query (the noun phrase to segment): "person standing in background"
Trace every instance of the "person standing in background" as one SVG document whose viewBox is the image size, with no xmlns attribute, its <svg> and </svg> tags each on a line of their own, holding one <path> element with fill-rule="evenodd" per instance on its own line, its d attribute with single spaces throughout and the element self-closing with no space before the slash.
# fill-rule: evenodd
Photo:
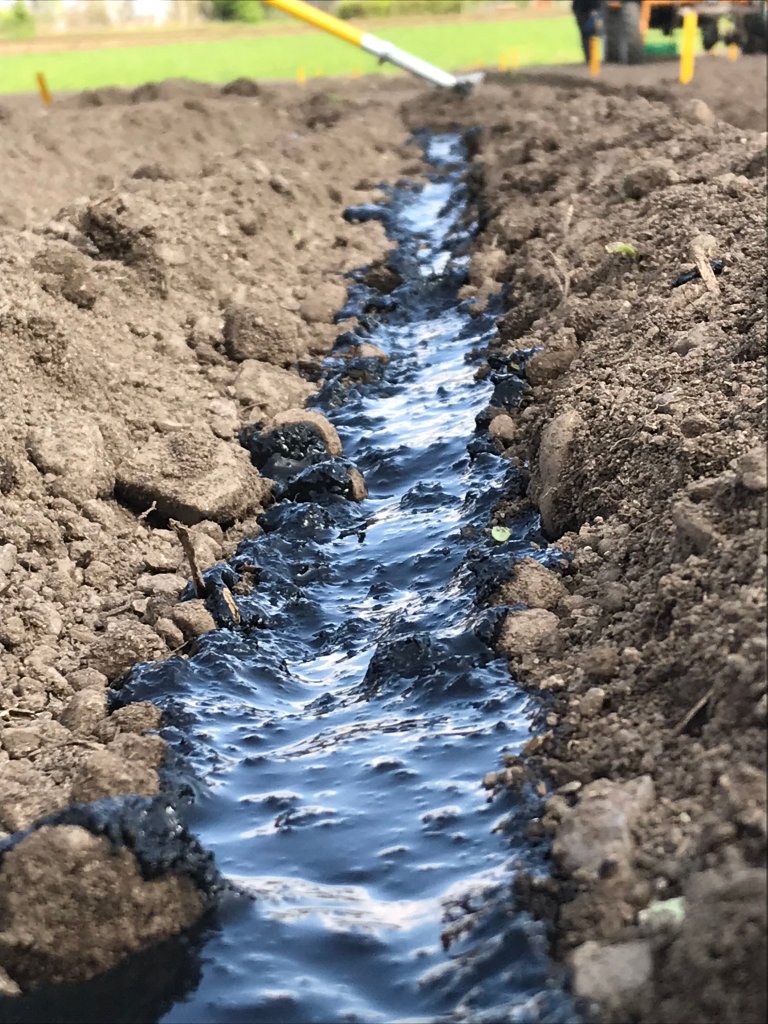
<svg viewBox="0 0 768 1024">
<path fill-rule="evenodd" d="M 585 60 L 588 64 L 590 56 L 589 50 L 590 40 L 593 36 L 600 35 L 602 31 L 601 10 L 601 0 L 572 0 L 572 10 L 579 27 Z"/>
</svg>

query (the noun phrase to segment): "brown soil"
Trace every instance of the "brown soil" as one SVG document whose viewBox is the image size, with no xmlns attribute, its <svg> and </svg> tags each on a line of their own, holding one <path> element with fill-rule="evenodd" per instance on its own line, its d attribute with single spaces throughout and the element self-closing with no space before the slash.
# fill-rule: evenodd
<svg viewBox="0 0 768 1024">
<path fill-rule="evenodd" d="M 189 572 L 168 517 L 187 521 L 202 566 L 226 556 L 239 537 L 258 531 L 254 517 L 269 488 L 243 458 L 236 437 L 239 426 L 303 404 L 333 339 L 343 271 L 380 258 L 387 246 L 379 226 L 348 227 L 339 216 L 344 205 L 372 197 L 375 182 L 420 170 L 413 150 L 403 145 L 409 125 L 481 124 L 472 171 L 482 222 L 468 295 L 507 288 L 499 339 L 502 352 L 542 349 L 528 364 L 529 392 L 519 413 L 492 429 L 504 451 L 531 477 L 527 500 L 539 505 L 549 536 L 571 557 L 562 580 L 528 563 L 500 597 L 530 605 L 522 617 L 508 616 L 501 640 L 515 675 L 544 698 L 547 733 L 532 742 L 527 756 L 486 780 L 492 788 L 547 776 L 557 788 L 531 838 L 554 836 L 553 879 L 521 885 L 529 905 L 550 917 L 557 955 L 574 959 L 574 985 L 604 1020 L 750 1022 L 764 1017 L 765 755 L 764 502 L 765 139 L 719 121 L 702 102 L 650 99 L 603 84 L 497 76 L 464 102 L 399 79 L 334 85 L 333 97 L 289 87 L 260 88 L 249 98 L 186 82 L 73 97 L 44 114 L 28 100 L 1 101 L 0 332 L 5 368 L 0 455 L 0 829 L 11 833 L 75 799 L 156 791 L 163 750 L 154 709 L 139 705 L 107 716 L 105 687 L 139 660 L 164 656 L 213 624 L 203 608 L 175 605 Z M 0 993 L 35 983 L 34 967 L 4 955 L 18 926 L 0 914 Z M 712 291 L 700 280 L 671 289 L 676 276 L 710 254 L 726 261 Z M 39 870 L 31 919 L 43 921 L 37 949 L 46 949 L 44 903 L 52 897 Z M 71 857 L 102 862 L 110 854 L 75 834 Z M 191 902 L 170 906 L 165 935 L 189 921 Z M 685 897 L 683 921 L 652 909 L 654 901 Z M 73 917 L 56 926 L 85 935 L 75 899 Z M 510 498 L 496 513 L 500 521 L 518 514 L 520 502 Z M 124 899 L 150 907 L 154 897 L 132 888 Z M 632 245 L 635 257 L 605 251 L 615 241 Z M 38 860 L 56 863 L 42 836 Z"/>
<path fill-rule="evenodd" d="M 733 62 L 720 52 L 697 56 L 693 81 L 685 86 L 678 84 L 679 62 L 676 58 L 655 61 L 636 66 L 602 65 L 599 84 L 614 88 L 625 88 L 628 94 L 638 94 L 665 102 L 671 97 L 681 100 L 690 97 L 702 99 L 712 108 L 719 118 L 737 126 L 762 131 L 768 128 L 766 109 L 768 93 L 766 82 L 766 58 L 762 55 L 743 55 Z M 569 83 L 590 81 L 588 69 L 583 65 L 557 68 L 531 68 L 526 73 L 526 77 L 536 79 L 551 79 L 556 76 L 567 79 Z"/>
<path fill-rule="evenodd" d="M 530 389 L 518 414 L 491 422 L 500 447 L 530 480 L 526 499 L 502 502 L 495 519 L 507 523 L 531 502 L 540 508 L 545 532 L 569 557 L 562 580 L 536 563 L 523 563 L 496 600 L 529 605 L 529 611 L 508 614 L 498 640 L 514 674 L 544 698 L 545 733 L 530 742 L 526 755 L 485 780 L 491 790 L 546 778 L 556 787 L 531 838 L 553 837 L 553 878 L 520 884 L 526 902 L 551 920 L 556 951 L 573 964 L 576 994 L 600 1002 L 599 1019 L 619 1022 L 758 1021 L 765 1017 L 766 676 L 765 671 L 766 462 L 765 441 L 765 136 L 719 122 L 701 99 L 664 97 L 663 102 L 560 78 L 498 78 L 470 99 L 458 120 L 483 125 L 473 169 L 483 224 L 467 292 L 480 300 L 505 285 L 507 311 L 500 320 L 499 351 L 524 360 Z M 672 287 L 677 275 L 709 257 L 725 259 L 723 275 Z M 457 121 L 456 105 L 437 95 L 427 113 L 437 125 Z M 630 256 L 605 250 L 616 242 L 631 245 Z M 409 116 L 424 119 L 423 105 Z"/>
<path fill-rule="evenodd" d="M 299 88 L 273 92 L 248 83 L 224 91 L 192 83 L 168 82 L 129 93 L 113 90 L 74 97 L 44 113 L 25 100 L 4 101 L 0 125 L 3 172 L 0 182 L 0 336 L 4 373 L 0 422 L 0 836 L 27 828 L 39 817 L 73 803 L 130 793 L 156 795 L 164 744 L 154 733 L 159 718 L 151 706 L 106 716 L 106 686 L 138 661 L 167 656 L 214 623 L 200 603 L 175 606 L 190 572 L 170 520 L 188 524 L 200 569 L 226 556 L 241 537 L 259 532 L 254 517 L 270 493 L 236 438 L 240 427 L 302 405 L 316 387 L 319 363 L 339 332 L 331 320 L 344 299 L 343 273 L 382 256 L 388 247 L 381 225 L 350 226 L 340 217 L 344 206 L 374 197 L 376 181 L 395 180 L 420 151 L 405 146 L 397 97 L 414 93 L 413 85 L 359 87 L 342 101 Z M 23 986 L 45 971 L 46 954 L 20 964 L 13 951 L 24 901 L 0 904 L 0 964 Z M 40 942 L 50 930 L 45 901 L 60 899 L 42 885 L 20 885 L 30 922 L 40 921 Z M 68 901 L 56 927 L 98 936 L 98 924 L 78 918 L 93 902 Z M 108 964 L 110 956 L 96 957 L 84 945 L 82 957 L 56 968 L 56 977 L 77 977 Z M 190 918 L 185 908 L 169 906 L 164 925 L 172 932 Z M 0 890 L 13 891 L 14 859 L 6 857 Z M 135 944 L 149 932 L 139 927 L 124 939 Z M 122 940 L 107 945 L 113 958 L 126 950 Z M 85 844 L 83 856 L 98 855 L 103 844 Z M 106 861 L 93 870 L 98 881 L 111 871 Z"/>
</svg>

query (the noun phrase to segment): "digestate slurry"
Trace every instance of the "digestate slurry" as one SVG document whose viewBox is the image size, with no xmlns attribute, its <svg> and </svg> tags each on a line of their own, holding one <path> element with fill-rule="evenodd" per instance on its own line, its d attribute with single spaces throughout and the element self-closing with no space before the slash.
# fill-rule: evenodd
<svg viewBox="0 0 768 1024">
<path fill-rule="evenodd" d="M 471 559 L 493 555 L 485 529 L 495 500 L 513 484 L 514 470 L 475 429 L 475 418 L 488 404 L 494 384 L 476 380 L 472 356 L 495 336 L 494 310 L 473 317 L 457 295 L 467 276 L 472 230 L 462 176 L 466 159 L 460 138 L 444 134 L 423 139 L 433 168 L 426 184 L 399 183 L 384 206 L 347 211 L 350 219 L 381 218 L 398 246 L 391 261 L 403 282 L 388 295 L 377 295 L 357 277 L 345 312 L 360 316 L 359 337 L 386 351 L 390 361 L 364 360 L 366 372 L 350 383 L 350 362 L 332 353 L 317 403 L 341 434 L 345 457 L 364 473 L 370 496 L 358 504 L 338 496 L 279 501 L 264 514 L 264 535 L 241 544 L 230 568 L 255 580 L 251 593 L 238 599 L 247 628 L 220 629 L 202 638 L 194 657 L 136 667 L 119 700 L 152 699 L 166 710 L 166 737 L 188 776 L 186 818 L 237 892 L 199 932 L 143 954 L 100 980 L 78 987 L 72 1019 L 157 1020 L 177 1024 L 287 1024 L 291 1022 L 574 1021 L 574 1013 L 546 956 L 542 932 L 513 906 L 512 887 L 516 863 L 535 858 L 523 839 L 521 808 L 508 796 L 489 802 L 482 775 L 527 741 L 534 709 L 488 644 L 489 618 L 477 609 Z M 505 558 L 550 558 L 531 515 L 503 546 Z M 51 1001 L 48 1019 L 71 1019 Z"/>
</svg>

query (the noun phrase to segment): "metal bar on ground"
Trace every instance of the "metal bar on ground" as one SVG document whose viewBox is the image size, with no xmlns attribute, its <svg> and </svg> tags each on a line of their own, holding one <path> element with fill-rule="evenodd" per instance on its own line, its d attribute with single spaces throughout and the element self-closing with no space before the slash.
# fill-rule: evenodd
<svg viewBox="0 0 768 1024">
<path fill-rule="evenodd" d="M 270 4 L 286 13 L 310 24 L 368 52 L 380 60 L 389 62 L 435 85 L 448 88 L 456 87 L 460 80 L 455 76 L 404 50 L 370 33 L 365 33 L 341 19 L 335 17 L 301 0 L 265 0 Z"/>
</svg>

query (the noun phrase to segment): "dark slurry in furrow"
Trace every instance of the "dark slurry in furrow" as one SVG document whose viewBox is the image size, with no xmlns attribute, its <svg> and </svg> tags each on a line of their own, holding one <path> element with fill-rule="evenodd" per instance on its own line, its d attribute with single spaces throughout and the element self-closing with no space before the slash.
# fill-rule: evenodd
<svg viewBox="0 0 768 1024">
<path fill-rule="evenodd" d="M 484 773 L 527 740 L 534 710 L 488 645 L 495 621 L 474 606 L 478 586 L 517 556 L 550 557 L 531 518 L 502 546 L 479 534 L 502 490 L 514 487 L 514 474 L 474 426 L 491 396 L 513 406 L 522 384 L 502 369 L 494 382 L 476 381 L 470 355 L 493 338 L 493 313 L 472 318 L 457 298 L 466 275 L 471 230 L 462 176 L 464 153 L 458 137 L 427 138 L 427 155 L 437 170 L 424 187 L 401 182 L 384 207 L 347 212 L 350 219 L 380 217 L 399 246 L 391 260 L 403 283 L 384 296 L 357 281 L 347 311 L 360 315 L 359 337 L 342 339 L 318 402 L 343 437 L 344 458 L 364 473 L 370 497 L 358 504 L 344 498 L 344 475 L 311 452 L 300 479 L 283 460 L 273 464 L 285 495 L 264 517 L 265 534 L 244 544 L 219 577 L 230 585 L 247 571 L 254 589 L 238 599 L 244 626 L 205 635 L 193 657 L 137 667 L 117 700 L 153 699 L 167 712 L 166 735 L 195 779 L 180 796 L 188 824 L 240 895 L 227 898 L 207 930 L 159 948 L 86 985 L 17 1001 L 19 1017 L 45 1004 L 49 1019 L 192 1022 L 474 1021 L 572 1021 L 576 1017 L 544 952 L 543 935 L 513 904 L 511 890 L 516 862 L 537 863 L 522 839 L 524 811 L 507 797 L 490 804 L 480 782 Z M 344 342 L 371 340 L 388 354 L 390 362 L 342 359 Z"/>
</svg>

